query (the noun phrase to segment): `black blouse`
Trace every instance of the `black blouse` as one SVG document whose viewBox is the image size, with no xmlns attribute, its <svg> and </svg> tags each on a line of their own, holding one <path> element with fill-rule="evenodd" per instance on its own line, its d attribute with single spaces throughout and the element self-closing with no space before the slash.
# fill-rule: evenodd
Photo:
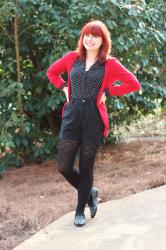
<svg viewBox="0 0 166 250">
<path fill-rule="evenodd" d="M 96 99 L 98 95 L 98 93 L 102 84 L 102 81 L 104 76 L 105 64 L 100 64 L 98 60 L 86 71 L 86 61 L 84 60 L 77 59 L 74 64 L 70 72 L 71 92 L 71 97 L 72 97 L 80 99 L 89 99 L 93 98 Z M 67 86 L 67 83 L 65 83 L 60 87 L 62 91 L 63 87 Z M 106 89 L 104 94 L 108 95 L 110 91 Z"/>
<path fill-rule="evenodd" d="M 71 87 L 71 95 L 72 97 L 81 99 L 87 98 L 85 99 L 97 98 L 98 93 L 102 83 L 102 81 L 104 74 L 104 64 L 99 64 L 98 60 L 90 67 L 88 71 L 85 70 L 86 65 L 86 61 L 84 59 L 84 61 L 77 59 L 72 68 L 70 73 Z"/>
</svg>

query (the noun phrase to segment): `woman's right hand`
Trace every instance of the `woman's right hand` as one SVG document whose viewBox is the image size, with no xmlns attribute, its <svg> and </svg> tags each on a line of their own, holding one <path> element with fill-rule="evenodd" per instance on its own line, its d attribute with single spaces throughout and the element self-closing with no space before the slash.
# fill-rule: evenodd
<svg viewBox="0 0 166 250">
<path fill-rule="evenodd" d="M 66 96 L 67 103 L 68 101 L 69 103 L 68 91 L 68 87 L 64 87 L 63 90 Z"/>
<path fill-rule="evenodd" d="M 103 92 L 100 100 L 100 103 L 104 103 L 105 104 L 107 98 L 106 97 L 105 92 Z"/>
</svg>

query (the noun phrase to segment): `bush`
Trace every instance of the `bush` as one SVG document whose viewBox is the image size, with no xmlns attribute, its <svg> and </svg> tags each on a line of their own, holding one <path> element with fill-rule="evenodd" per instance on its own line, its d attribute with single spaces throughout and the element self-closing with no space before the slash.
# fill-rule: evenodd
<svg viewBox="0 0 166 250">
<path fill-rule="evenodd" d="M 118 58 L 126 67 L 134 73 L 142 84 L 142 91 L 138 93 L 132 93 L 123 97 L 108 98 L 107 103 L 110 121 L 111 130 L 106 143 L 111 143 L 121 137 L 115 133 L 115 128 L 121 124 L 129 124 L 134 120 L 138 119 L 143 114 L 153 113 L 156 107 L 165 105 L 166 92 L 163 79 L 164 47 L 166 40 L 164 30 L 164 1 L 140 1 L 117 1 L 111 0 L 83 1 L 69 0 L 58 1 L 20 0 L 15 2 L 11 1 L 0 3 L 1 25 L 0 35 L 4 38 L 0 41 L 1 50 L 0 71 L 1 76 L 0 97 L 0 124 L 1 132 L 0 144 L 1 162 L 7 166 L 14 165 L 18 167 L 24 165 L 25 161 L 41 161 L 47 158 L 55 158 L 57 141 L 61 119 L 61 110 L 65 97 L 62 93 L 51 85 L 46 77 L 45 73 L 49 65 L 68 51 L 76 48 L 77 40 L 80 34 L 80 30 L 84 23 L 92 19 L 99 19 L 105 23 L 109 29 L 111 34 L 113 45 L 113 49 L 112 54 Z"/>
</svg>

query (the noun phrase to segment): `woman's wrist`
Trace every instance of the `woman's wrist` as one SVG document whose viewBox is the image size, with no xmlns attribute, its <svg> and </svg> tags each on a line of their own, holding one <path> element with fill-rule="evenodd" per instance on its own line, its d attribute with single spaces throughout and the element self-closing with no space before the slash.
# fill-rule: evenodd
<svg viewBox="0 0 166 250">
<path fill-rule="evenodd" d="M 64 88 L 67 87 L 68 87 L 68 86 L 67 82 L 64 82 L 59 89 L 62 91 L 64 91 Z"/>
<path fill-rule="evenodd" d="M 107 88 L 105 89 L 104 90 L 105 95 L 107 98 L 110 94 L 110 92 L 108 88 Z"/>
</svg>

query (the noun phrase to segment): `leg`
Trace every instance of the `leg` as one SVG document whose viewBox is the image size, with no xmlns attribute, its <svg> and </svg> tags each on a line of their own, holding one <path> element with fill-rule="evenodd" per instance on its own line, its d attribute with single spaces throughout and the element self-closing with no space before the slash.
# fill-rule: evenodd
<svg viewBox="0 0 166 250">
<path fill-rule="evenodd" d="M 74 163 L 75 157 L 77 153 L 80 144 L 78 140 L 60 139 L 58 147 L 58 161 L 59 163 L 58 168 L 59 172 L 63 175 L 70 184 L 77 189 L 78 189 L 79 178 L 80 176 L 79 169 L 78 171 L 75 167 L 74 169 Z M 93 196 L 96 191 L 95 187 L 92 191 L 92 192 L 88 201 L 88 205 L 92 207 L 94 198 L 93 200 L 92 194 Z"/>
<path fill-rule="evenodd" d="M 96 156 L 99 145 L 86 144 L 82 144 L 81 146 L 80 153 L 80 160 L 79 164 L 80 176 L 78 186 L 78 202 L 76 210 L 76 213 L 83 213 L 86 205 L 90 197 L 93 184 L 93 173 L 95 156 Z"/>
<path fill-rule="evenodd" d="M 59 172 L 63 175 L 70 184 L 77 189 L 79 181 L 79 172 L 78 170 L 74 168 L 74 163 L 77 152 L 80 145 L 80 141 L 79 140 L 65 139 L 60 139 L 58 147 L 58 160 L 59 164 L 58 168 Z"/>
</svg>

